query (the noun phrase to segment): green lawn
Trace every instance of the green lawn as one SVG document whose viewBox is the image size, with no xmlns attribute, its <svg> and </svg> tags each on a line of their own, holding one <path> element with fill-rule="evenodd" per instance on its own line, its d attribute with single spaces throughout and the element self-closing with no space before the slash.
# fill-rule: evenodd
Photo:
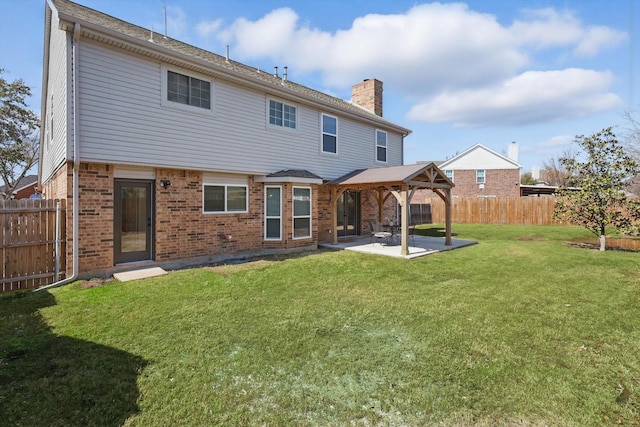
<svg viewBox="0 0 640 427">
<path fill-rule="evenodd" d="M 46 292 L 0 297 L 0 425 L 51 426 L 288 425 L 423 426 L 469 426 L 473 425 L 562 426 L 640 425 L 640 253 L 572 248 L 565 241 L 586 236 L 582 229 L 570 227 L 453 225 L 458 238 L 478 240 L 480 244 L 409 261 L 344 251 L 321 251 L 288 258 L 272 258 L 245 264 L 177 271 L 157 278 L 82 289 L 81 282 Z M 420 232 L 434 234 L 436 226 Z"/>
</svg>

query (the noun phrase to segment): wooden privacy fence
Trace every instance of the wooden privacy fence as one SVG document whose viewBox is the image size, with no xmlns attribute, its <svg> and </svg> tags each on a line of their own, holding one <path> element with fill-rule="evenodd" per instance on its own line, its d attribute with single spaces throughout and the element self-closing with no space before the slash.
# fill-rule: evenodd
<svg viewBox="0 0 640 427">
<path fill-rule="evenodd" d="M 53 283 L 64 278 L 64 273 L 66 269 L 65 200 L 0 200 L 0 223 L 2 227 L 1 235 L 0 255 L 2 259 L 2 278 L 0 282 L 0 292 L 5 292 L 23 289 L 32 289 Z"/>
<path fill-rule="evenodd" d="M 552 219 L 556 201 L 554 197 L 510 197 L 508 198 L 453 198 L 452 203 L 452 223 L 494 224 L 550 225 L 561 223 Z M 440 198 L 431 198 L 430 202 L 432 206 L 433 223 L 445 223 L 445 204 Z"/>
</svg>

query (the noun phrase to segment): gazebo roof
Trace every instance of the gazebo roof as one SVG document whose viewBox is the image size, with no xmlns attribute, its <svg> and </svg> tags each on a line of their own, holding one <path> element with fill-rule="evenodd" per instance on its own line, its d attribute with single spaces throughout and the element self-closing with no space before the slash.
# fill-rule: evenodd
<svg viewBox="0 0 640 427">
<path fill-rule="evenodd" d="M 326 184 L 344 188 L 353 188 L 357 187 L 362 188 L 395 187 L 404 185 L 408 185 L 413 187 L 432 188 L 452 188 L 454 185 L 438 167 L 433 163 L 427 164 L 418 164 L 375 168 L 355 170 Z"/>
</svg>

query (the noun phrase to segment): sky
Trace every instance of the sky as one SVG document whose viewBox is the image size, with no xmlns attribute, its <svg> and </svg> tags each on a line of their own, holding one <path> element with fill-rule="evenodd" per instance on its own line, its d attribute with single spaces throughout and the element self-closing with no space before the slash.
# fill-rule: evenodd
<svg viewBox="0 0 640 427">
<path fill-rule="evenodd" d="M 167 36 L 224 55 L 228 44 L 231 59 L 268 71 L 287 66 L 289 80 L 349 101 L 352 85 L 370 77 L 384 82 L 384 117 L 413 131 L 405 140 L 404 164 L 448 159 L 478 143 L 506 156 L 510 142 L 517 142 L 522 173 L 576 148 L 574 140 L 577 135 L 590 135 L 610 125 L 621 136 L 628 126 L 624 113 L 640 114 L 640 0 L 481 0 L 428 2 L 416 0 L 79 0 L 75 2 L 160 33 L 165 33 L 164 10 L 166 6 Z M 5 69 L 4 78 L 11 81 L 21 77 L 32 90 L 29 106 L 39 114 L 42 75 L 44 0 L 0 0 L 0 68 Z"/>
</svg>

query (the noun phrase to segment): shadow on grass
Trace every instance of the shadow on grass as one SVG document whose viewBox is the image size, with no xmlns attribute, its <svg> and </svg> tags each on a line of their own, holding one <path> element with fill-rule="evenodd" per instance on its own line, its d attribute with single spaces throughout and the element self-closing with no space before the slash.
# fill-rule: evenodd
<svg viewBox="0 0 640 427">
<path fill-rule="evenodd" d="M 40 314 L 39 309 L 56 304 L 54 298 L 48 291 L 0 297 L 0 399 L 3 415 L 0 424 L 11 425 L 85 426 L 90 425 L 113 426 L 122 425 L 126 419 L 139 411 L 137 404 L 139 394 L 136 383 L 137 376 L 147 364 L 142 358 L 123 351 L 78 339 L 55 335 Z"/>
</svg>

